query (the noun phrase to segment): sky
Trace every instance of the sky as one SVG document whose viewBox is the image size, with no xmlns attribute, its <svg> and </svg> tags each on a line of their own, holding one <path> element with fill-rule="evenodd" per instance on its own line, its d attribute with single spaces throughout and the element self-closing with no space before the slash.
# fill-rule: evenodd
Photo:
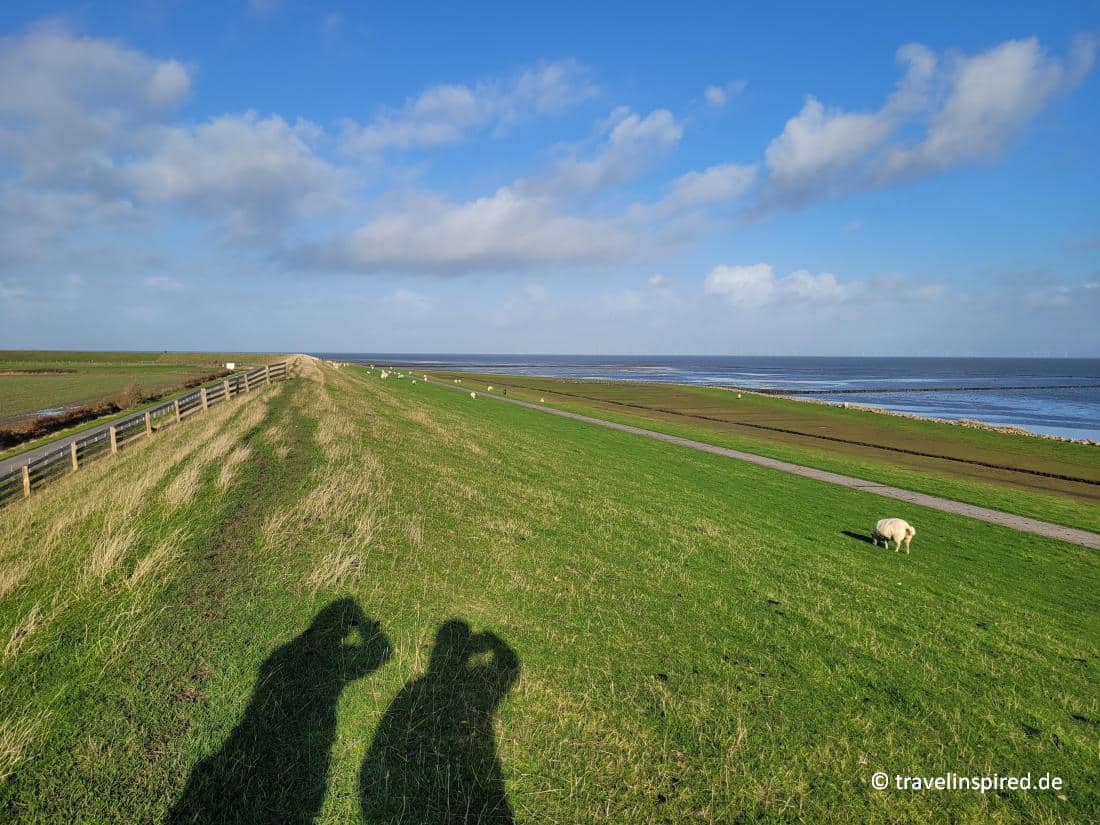
<svg viewBox="0 0 1100 825">
<path fill-rule="evenodd" d="M 8 3 L 0 5 L 0 348 L 347 352 L 997 356 L 1100 356 L 1100 2 L 959 3 L 350 3 L 283 0 Z"/>
</svg>

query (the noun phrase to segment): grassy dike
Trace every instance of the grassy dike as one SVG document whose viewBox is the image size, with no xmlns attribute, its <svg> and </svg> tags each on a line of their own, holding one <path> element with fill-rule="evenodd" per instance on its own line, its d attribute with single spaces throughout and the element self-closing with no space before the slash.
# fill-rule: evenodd
<svg viewBox="0 0 1100 825">
<path fill-rule="evenodd" d="M 509 396 L 730 448 L 1100 533 L 1100 447 L 1023 435 L 950 425 L 945 423 L 749 393 L 737 394 L 724 389 L 681 385 L 611 381 L 586 381 L 530 376 L 432 372 L 428 375 L 442 381 L 462 380 L 470 389 L 507 389 Z M 1018 468 L 1035 472 L 1020 472 L 996 467 Z M 1084 479 L 1073 482 L 1056 476 Z"/>
<path fill-rule="evenodd" d="M 504 794 L 517 822 L 837 821 L 1082 822 L 1100 813 L 1096 756 L 1100 655 L 1100 562 L 1096 552 L 791 476 L 434 387 L 306 361 L 302 376 L 136 445 L 0 514 L 0 819 L 26 822 L 247 821 L 271 809 L 324 823 L 442 821 L 447 790 L 465 789 L 471 818 L 500 822 Z M 1062 794 L 874 791 L 868 782 L 874 770 L 911 774 L 1057 774 L 1066 782 Z M 919 525 L 912 556 L 896 555 L 844 533 L 864 533 L 886 507 Z"/>
</svg>

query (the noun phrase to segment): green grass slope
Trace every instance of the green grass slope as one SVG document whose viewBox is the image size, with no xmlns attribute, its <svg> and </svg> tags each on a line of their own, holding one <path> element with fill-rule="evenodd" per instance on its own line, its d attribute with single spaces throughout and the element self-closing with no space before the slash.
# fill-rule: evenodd
<svg viewBox="0 0 1100 825">
<path fill-rule="evenodd" d="M 24 822 L 200 822 L 309 821 L 652 822 L 815 821 L 892 822 L 1084 822 L 1100 814 L 1096 757 L 1100 655 L 1100 561 L 1092 551 L 450 391 L 306 362 L 303 377 L 225 406 L 93 465 L 0 515 L 0 819 Z M 868 783 L 874 771 L 910 774 L 1056 774 L 1064 790 L 1004 793 L 875 791 Z M 860 537 L 885 514 L 904 516 L 919 527 L 910 557 L 874 547 Z"/>
<path fill-rule="evenodd" d="M 584 381 L 525 376 L 431 373 L 448 382 L 459 376 L 470 389 L 507 388 L 511 397 L 547 403 L 552 406 L 740 450 L 1057 523 L 1100 532 L 1100 448 L 1096 446 L 951 425 L 943 423 L 773 397 L 682 385 Z"/>
</svg>

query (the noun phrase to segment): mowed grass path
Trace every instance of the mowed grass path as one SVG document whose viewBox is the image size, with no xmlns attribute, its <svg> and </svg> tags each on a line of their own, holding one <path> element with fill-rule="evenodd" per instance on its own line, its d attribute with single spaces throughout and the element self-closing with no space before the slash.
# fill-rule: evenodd
<svg viewBox="0 0 1100 825">
<path fill-rule="evenodd" d="M 523 376 L 436 372 L 428 374 L 448 382 L 458 377 L 469 389 L 506 388 L 511 397 L 546 403 L 556 407 L 744 451 L 1100 533 L 1100 447 L 973 428 L 816 403 L 696 386 L 614 381 L 587 381 Z M 996 467 L 1018 468 L 1021 472 Z"/>
<path fill-rule="evenodd" d="M 441 821 L 449 791 L 484 803 L 502 788 L 518 822 L 849 821 L 1082 822 L 1100 814 L 1096 749 L 1100 714 L 1100 565 L 1095 552 L 935 512 L 884 503 L 919 527 L 910 557 L 859 540 L 884 511 L 876 497 L 409 381 L 381 380 L 361 369 L 330 370 L 310 363 L 305 377 L 157 437 L 1 512 L 0 631 L 0 817 L 22 821 L 235 821 L 232 812 L 280 809 L 322 822 L 402 822 L 396 809 Z M 875 770 L 912 774 L 1059 774 L 1065 799 L 1054 793 L 874 792 L 868 783 Z M 441 664 L 431 654 L 461 648 L 463 657 Z"/>
</svg>

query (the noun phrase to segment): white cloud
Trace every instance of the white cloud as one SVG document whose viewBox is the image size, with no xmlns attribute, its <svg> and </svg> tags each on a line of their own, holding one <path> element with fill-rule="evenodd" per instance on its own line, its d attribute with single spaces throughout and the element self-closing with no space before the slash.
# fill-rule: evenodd
<svg viewBox="0 0 1100 825">
<path fill-rule="evenodd" d="M 575 61 L 566 60 L 527 69 L 508 82 L 493 80 L 470 85 L 453 84 L 435 86 L 408 100 L 399 109 L 385 109 L 366 125 L 351 123 L 345 125 L 344 143 L 346 150 L 353 153 L 374 154 L 387 150 L 435 146 L 457 142 L 473 130 L 494 127 L 499 130 L 523 118 L 559 114 L 595 96 L 597 89 L 588 79 L 586 70 Z"/>
<path fill-rule="evenodd" d="M 858 114 L 827 110 L 817 99 L 809 97 L 798 115 L 787 122 L 781 134 L 769 144 L 765 152 L 767 172 L 767 197 L 795 206 L 838 192 L 853 185 L 849 174 L 866 158 L 869 151 L 881 145 L 896 127 L 891 120 L 878 114 Z"/>
<path fill-rule="evenodd" d="M 278 116 L 263 118 L 250 111 L 242 116 L 226 115 L 192 128 L 167 128 L 157 131 L 150 140 L 153 150 L 151 157 L 131 164 L 126 173 L 142 198 L 153 203 L 181 202 L 204 214 L 227 216 L 234 231 L 245 234 L 295 214 L 309 214 L 337 203 L 342 173 L 314 154 L 309 144 L 319 132 L 313 124 L 300 121 L 292 126 Z"/>
<path fill-rule="evenodd" d="M 672 279 L 667 276 L 658 273 L 651 276 L 647 279 L 647 285 L 654 289 L 666 289 L 672 286 Z"/>
<path fill-rule="evenodd" d="M 683 126 L 672 113 L 664 109 L 657 109 L 643 117 L 626 107 L 619 107 L 600 125 L 600 133 L 605 136 L 596 156 L 586 160 L 571 156 L 559 162 L 555 171 L 548 179 L 530 181 L 525 184 L 533 189 L 563 194 L 594 191 L 622 183 L 638 175 L 657 160 L 675 149 L 683 135 Z"/>
<path fill-rule="evenodd" d="M 924 140 L 918 144 L 894 149 L 879 170 L 880 179 L 887 181 L 930 173 L 966 160 L 992 156 L 1042 109 L 1054 94 L 1087 71 L 1093 60 L 1093 48 L 1084 42 L 1077 47 L 1072 67 L 1045 54 L 1035 38 L 1008 41 L 976 57 L 956 59 L 951 70 L 949 93 L 941 108 L 932 115 Z"/>
<path fill-rule="evenodd" d="M 993 157 L 1058 93 L 1079 80 L 1090 69 L 1095 49 L 1091 39 L 1078 39 L 1068 61 L 1047 56 L 1035 38 L 1006 42 L 973 57 L 953 55 L 941 60 L 923 45 L 911 44 L 898 49 L 897 58 L 906 71 L 883 106 L 871 112 L 850 112 L 827 107 L 810 95 L 798 115 L 790 119 L 764 152 L 767 175 L 761 194 L 760 208 L 797 208 L 823 198 L 931 174 L 961 162 Z M 923 127 L 923 137 L 915 142 L 898 137 Z"/>
<path fill-rule="evenodd" d="M 701 172 L 690 172 L 677 179 L 672 185 L 668 195 L 663 201 L 670 209 L 682 209 L 737 199 L 746 193 L 755 181 L 757 167 L 735 164 L 725 164 L 710 167 Z"/>
<path fill-rule="evenodd" d="M 131 146 L 134 135 L 145 125 L 155 121 L 189 94 L 190 73 L 178 60 L 156 61 L 135 51 L 106 41 L 74 36 L 58 29 L 38 29 L 24 36 L 0 38 L 0 154 L 15 158 L 29 177 L 37 182 L 79 182 L 92 188 L 109 188 L 112 171 L 111 153 Z"/>
<path fill-rule="evenodd" d="M 770 300 L 775 290 L 775 281 L 773 269 L 770 264 L 763 263 L 746 266 L 733 266 L 721 265 L 714 267 L 706 277 L 704 287 L 705 293 L 721 296 L 736 306 L 753 307 L 761 306 Z"/>
<path fill-rule="evenodd" d="M 716 85 L 708 86 L 704 92 L 704 98 L 707 104 L 713 108 L 723 108 L 732 98 L 741 94 L 747 86 L 747 81 L 740 80 L 727 83 L 723 85 Z"/>
<path fill-rule="evenodd" d="M 613 221 L 581 218 L 560 213 L 551 199 L 522 193 L 505 186 L 492 195 L 456 205 L 431 195 L 416 196 L 401 206 L 381 215 L 338 242 L 308 254 L 314 263 L 367 272 L 389 271 L 400 272 L 455 273 L 475 271 L 502 271 L 606 263 L 628 259 L 640 249 L 637 241 Z"/>
<path fill-rule="evenodd" d="M 704 293 L 720 296 L 733 306 L 740 308 L 757 308 L 773 304 L 800 304 L 811 303 L 817 305 L 841 302 L 851 296 L 859 289 L 859 285 L 842 285 L 833 274 L 826 272 L 815 275 L 806 270 L 795 271 L 781 278 L 776 278 L 772 265 L 764 263 L 745 266 L 721 265 L 714 267 L 706 277 L 704 284 Z"/>
</svg>

